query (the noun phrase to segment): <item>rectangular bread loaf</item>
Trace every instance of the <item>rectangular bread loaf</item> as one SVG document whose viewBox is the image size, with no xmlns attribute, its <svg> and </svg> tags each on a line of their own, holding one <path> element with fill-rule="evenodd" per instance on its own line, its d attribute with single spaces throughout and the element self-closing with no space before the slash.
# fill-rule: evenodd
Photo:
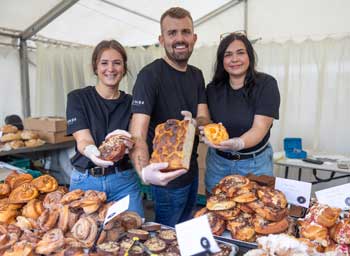
<svg viewBox="0 0 350 256">
<path fill-rule="evenodd" d="M 180 121 L 175 119 L 170 119 L 163 123 L 156 126 L 155 132 L 155 136 L 153 140 L 153 151 L 150 162 L 153 163 L 166 162 L 170 163 L 169 164 L 168 168 L 161 171 L 170 171 L 180 169 L 189 169 L 191 157 L 195 135 L 195 126 L 188 120 L 184 120 Z"/>
</svg>

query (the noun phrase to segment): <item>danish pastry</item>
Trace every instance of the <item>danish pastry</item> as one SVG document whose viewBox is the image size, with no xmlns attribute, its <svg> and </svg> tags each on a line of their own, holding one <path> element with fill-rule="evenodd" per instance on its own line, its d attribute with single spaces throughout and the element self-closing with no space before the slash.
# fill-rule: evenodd
<svg viewBox="0 0 350 256">
<path fill-rule="evenodd" d="M 350 219 L 348 218 L 346 219 L 344 219 L 336 223 L 330 230 L 330 236 L 336 243 L 341 244 L 345 244 L 350 245 Z"/>
<path fill-rule="evenodd" d="M 11 189 L 9 185 L 5 183 L 1 183 L 0 186 L 0 198 L 3 198 L 8 196 L 11 190 Z"/>
<path fill-rule="evenodd" d="M 243 189 L 243 188 L 248 186 L 250 182 L 249 179 L 243 176 L 239 175 L 229 175 L 220 180 L 219 184 L 213 189 L 213 194 L 221 193 L 221 191 L 226 193 L 227 197 L 233 197 L 238 190 Z"/>
<path fill-rule="evenodd" d="M 39 134 L 36 132 L 29 130 L 23 130 L 21 134 L 21 138 L 24 140 L 38 139 L 39 138 Z"/>
<path fill-rule="evenodd" d="M 206 205 L 207 209 L 216 211 L 217 210 L 227 210 L 233 208 L 236 204 L 232 199 L 228 198 L 227 198 L 225 194 L 222 193 L 220 194 L 213 195 L 208 198 L 207 203 Z"/>
<path fill-rule="evenodd" d="M 304 218 L 309 221 L 314 221 L 319 224 L 325 227 L 330 227 L 334 225 L 339 217 L 341 210 L 340 208 L 333 208 L 326 205 L 318 204 L 314 204 L 309 210 L 308 214 Z"/>
<path fill-rule="evenodd" d="M 257 194 L 260 200 L 267 206 L 273 207 L 276 208 L 286 208 L 287 204 L 287 200 L 284 194 L 280 191 L 272 188 L 266 187 L 259 187 L 257 190 Z"/>
<path fill-rule="evenodd" d="M 313 222 L 309 222 L 304 220 L 300 220 L 298 221 L 299 227 L 299 232 L 300 236 L 311 240 L 316 242 L 325 247 L 329 245 L 330 241 L 327 228 L 323 226 Z"/>
<path fill-rule="evenodd" d="M 253 222 L 254 228 L 256 233 L 265 235 L 270 234 L 276 234 L 281 233 L 288 229 L 289 225 L 287 218 L 283 218 L 282 220 L 274 222 L 268 221 L 264 219 L 258 215 L 257 214 L 253 220 Z"/>
<path fill-rule="evenodd" d="M 37 198 L 39 195 L 39 193 L 36 187 L 30 183 L 26 183 L 22 184 L 10 192 L 9 199 L 11 203 L 19 204 L 20 203 L 26 203 L 33 199 Z"/>
<path fill-rule="evenodd" d="M 49 231 L 43 236 L 41 241 L 39 241 L 34 251 L 38 254 L 43 254 L 48 255 L 63 249 L 64 243 L 65 243 L 63 233 L 60 229 L 56 228 Z"/>
<path fill-rule="evenodd" d="M 113 135 L 103 142 L 99 148 L 99 150 L 101 154 L 100 158 L 107 161 L 111 161 L 116 162 L 123 158 L 127 148 L 126 144 L 127 145 L 131 148 L 134 143 L 134 141 L 130 138 L 123 135 Z"/>
<path fill-rule="evenodd" d="M 3 134 L 0 138 L 0 142 L 4 142 L 3 143 L 12 141 L 17 140 L 21 140 L 21 132 L 19 131 L 15 133 L 9 133 Z"/>
<path fill-rule="evenodd" d="M 227 223 L 226 228 L 230 231 L 232 238 L 244 241 L 254 241 L 255 239 L 255 232 L 254 228 L 252 224 L 252 215 L 244 213 L 241 213 L 239 216 L 232 220 L 227 221 Z"/>
<path fill-rule="evenodd" d="M 93 244 L 95 240 L 97 234 L 98 228 L 96 222 L 90 217 L 83 217 L 78 220 L 74 226 L 73 226 L 71 231 L 74 238 L 75 238 L 82 243 L 87 247 L 91 247 Z"/>
<path fill-rule="evenodd" d="M 43 175 L 31 181 L 33 182 L 32 183 L 40 192 L 45 193 L 46 193 L 54 191 L 58 188 L 58 184 L 56 179 L 53 177 L 49 175 Z"/>
<path fill-rule="evenodd" d="M 229 136 L 227 132 L 225 127 L 220 123 L 216 124 L 217 123 L 213 123 L 204 126 L 204 134 L 205 136 L 211 143 L 216 144 L 220 144 L 221 142 L 229 139 Z"/>
<path fill-rule="evenodd" d="M 36 220 L 37 220 L 44 210 L 44 208 L 42 203 L 43 202 L 37 199 L 32 199 L 23 207 L 22 211 L 22 215 L 28 218 L 30 218 Z"/>
<path fill-rule="evenodd" d="M 18 130 L 19 129 L 15 126 L 9 124 L 2 126 L 0 129 L 1 132 L 3 132 L 3 134 L 12 133 L 16 133 Z"/>
<path fill-rule="evenodd" d="M 5 183 L 9 185 L 11 189 L 12 190 L 13 190 L 22 184 L 31 182 L 33 179 L 33 178 L 30 174 L 22 173 L 17 173 L 16 171 L 12 171 L 5 179 Z"/>
</svg>

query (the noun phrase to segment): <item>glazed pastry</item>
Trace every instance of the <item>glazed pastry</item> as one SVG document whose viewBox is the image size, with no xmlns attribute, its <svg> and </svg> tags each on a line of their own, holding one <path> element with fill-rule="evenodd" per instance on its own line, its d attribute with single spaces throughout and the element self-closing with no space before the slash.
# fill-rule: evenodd
<svg viewBox="0 0 350 256">
<path fill-rule="evenodd" d="M 17 217 L 19 213 L 18 210 L 14 209 L 11 209 L 10 207 L 4 208 L 3 206 L 0 210 L 0 223 L 5 223 L 7 224 L 14 223 L 16 218 Z"/>
<path fill-rule="evenodd" d="M 12 133 L 17 133 L 18 129 L 17 127 L 9 124 L 5 124 L 7 125 L 3 125 L 0 129 L 1 132 L 3 132 L 3 134 Z"/>
<path fill-rule="evenodd" d="M 261 201 L 258 200 L 247 204 L 249 208 L 250 207 L 252 209 L 259 215 L 265 219 L 271 221 L 279 221 L 286 217 L 288 213 L 288 212 L 287 208 L 281 209 L 269 207 L 264 205 Z"/>
<path fill-rule="evenodd" d="M 86 214 L 90 214 L 96 212 L 100 207 L 102 203 L 106 201 L 106 194 L 103 192 L 96 191 L 92 190 L 89 190 L 85 192 L 83 197 L 79 200 L 74 201 L 70 203 L 70 207 L 74 208 L 79 207 L 83 208 L 83 209 Z"/>
<path fill-rule="evenodd" d="M 9 133 L 3 134 L 0 138 L 0 142 L 4 142 L 3 143 L 12 141 L 17 140 L 21 140 L 21 132 L 19 131 L 15 133 Z"/>
<path fill-rule="evenodd" d="M 59 211 L 57 210 L 53 210 L 45 209 L 38 219 L 37 218 L 37 222 L 39 226 L 43 231 L 47 231 L 55 227 L 58 220 L 59 215 Z"/>
<path fill-rule="evenodd" d="M 9 199 L 11 203 L 26 203 L 33 199 L 37 198 L 39 195 L 39 193 L 36 187 L 30 183 L 25 183 L 12 190 L 9 196 Z"/>
<path fill-rule="evenodd" d="M 16 218 L 17 222 L 14 224 L 22 230 L 30 230 L 38 228 L 38 226 L 34 219 L 27 218 L 23 216 L 17 216 Z"/>
<path fill-rule="evenodd" d="M 282 220 L 275 222 L 273 222 L 266 220 L 260 216 L 258 215 L 257 214 L 253 220 L 253 222 L 254 228 L 256 233 L 265 235 L 272 234 L 276 234 L 281 233 L 288 229 L 289 225 L 287 218 L 283 218 Z"/>
<path fill-rule="evenodd" d="M 241 211 L 238 207 L 234 207 L 234 208 L 227 210 L 214 211 L 216 212 L 214 213 L 223 219 L 226 220 L 231 220 L 237 217 Z"/>
<path fill-rule="evenodd" d="M 3 256 L 34 256 L 34 248 L 32 244 L 26 241 L 22 241 L 15 243 L 12 248 L 9 249 L 4 252 Z"/>
<path fill-rule="evenodd" d="M 298 220 L 300 237 L 306 238 L 312 241 L 314 241 L 321 245 L 325 247 L 329 245 L 330 241 L 327 228 L 314 222 L 310 222 L 303 220 Z"/>
<path fill-rule="evenodd" d="M 84 247 L 91 247 L 93 244 L 95 240 L 97 234 L 98 228 L 96 222 L 90 217 L 82 217 L 84 218 L 80 218 L 72 228 L 71 232 L 74 238 L 75 238 L 83 244 L 84 244 Z"/>
<path fill-rule="evenodd" d="M 56 228 L 49 231 L 43 236 L 41 241 L 39 241 L 35 249 L 35 252 L 39 254 L 43 254 L 48 255 L 51 253 L 58 252 L 58 251 L 63 249 L 64 243 L 64 237 L 61 229 Z"/>
<path fill-rule="evenodd" d="M 175 230 L 169 229 L 163 229 L 159 231 L 158 232 L 159 238 L 160 238 L 166 242 L 167 244 L 171 244 L 173 242 L 177 240 L 177 238 Z"/>
<path fill-rule="evenodd" d="M 58 188 L 58 184 L 56 179 L 53 177 L 49 175 L 43 175 L 31 181 L 33 182 L 32 183 L 40 192 L 45 193 L 46 193 L 54 191 Z"/>
<path fill-rule="evenodd" d="M 142 225 L 142 229 L 148 231 L 156 231 L 161 229 L 161 224 L 156 223 L 152 222 L 147 222 Z"/>
<path fill-rule="evenodd" d="M 314 204 L 309 210 L 308 214 L 305 216 L 305 220 L 310 221 L 308 222 L 314 221 L 319 224 L 325 227 L 330 227 L 334 225 L 339 217 L 341 210 L 340 208 L 333 208 L 326 205 L 318 204 Z"/>
<path fill-rule="evenodd" d="M 0 198 L 3 198 L 8 197 L 9 193 L 10 193 L 11 189 L 9 185 L 5 183 L 1 183 L 0 186 Z"/>
<path fill-rule="evenodd" d="M 32 199 L 23 207 L 22 212 L 22 216 L 36 220 L 37 220 L 44 210 L 44 209 L 43 205 L 41 201 L 37 199 Z"/>
<path fill-rule="evenodd" d="M 249 183 L 250 183 L 249 179 L 243 176 L 239 175 L 229 175 L 220 180 L 219 184 L 213 189 L 213 194 L 221 193 L 221 191 L 225 193 L 227 197 L 233 197 L 235 194 L 239 189 L 243 189 L 246 187 L 250 188 Z"/>
<path fill-rule="evenodd" d="M 225 210 L 232 209 L 236 204 L 233 200 L 227 197 L 226 198 L 226 194 L 222 193 L 214 195 L 213 195 L 208 198 L 207 203 L 206 205 L 207 209 L 216 211 L 219 210 Z"/>
<path fill-rule="evenodd" d="M 44 145 L 46 142 L 44 140 L 38 139 L 32 139 L 24 141 L 25 147 L 38 147 Z"/>
<path fill-rule="evenodd" d="M 137 213 L 129 211 L 125 211 L 127 212 L 124 212 L 117 217 L 117 221 L 118 219 L 120 221 L 122 226 L 127 230 L 131 229 L 135 229 L 140 228 L 142 224 L 142 220 L 140 216 Z"/>
<path fill-rule="evenodd" d="M 341 244 L 345 244 L 350 245 L 350 219 L 349 218 L 341 220 L 334 225 L 330 230 L 330 236 L 336 243 Z"/>
<path fill-rule="evenodd" d="M 67 204 L 73 201 L 78 200 L 83 197 L 84 193 L 84 191 L 80 189 L 76 189 L 76 190 L 71 191 L 67 193 L 61 198 L 60 203 L 65 204 Z"/>
<path fill-rule="evenodd" d="M 225 127 L 220 123 L 216 124 L 217 123 L 213 123 L 211 124 L 205 125 L 203 130 L 204 132 L 205 137 L 213 144 L 219 144 L 223 141 L 225 141 L 229 139 L 229 136 L 227 132 Z"/>
<path fill-rule="evenodd" d="M 141 240 L 146 240 L 148 239 L 150 234 L 148 233 L 150 232 L 140 229 L 129 229 L 127 232 L 127 236 L 132 239 L 134 237 L 136 237 L 140 239 Z"/>
<path fill-rule="evenodd" d="M 100 244 L 97 247 L 97 252 L 103 253 L 105 252 L 112 253 L 112 255 L 117 255 L 120 249 L 120 245 L 116 242 L 112 241 L 110 242 L 108 242 Z"/>
<path fill-rule="evenodd" d="M 43 204 L 44 208 L 49 209 L 57 209 L 61 207 L 61 206 L 60 202 L 63 196 L 63 194 L 61 191 L 57 191 L 56 189 L 56 191 L 48 193 L 45 197 L 43 201 Z"/>
<path fill-rule="evenodd" d="M 195 213 L 194 218 L 199 217 L 203 215 L 207 214 L 209 225 L 210 223 L 211 230 L 214 235 L 216 235 L 220 236 L 225 230 L 225 221 L 215 214 L 215 212 L 209 212 L 209 210 L 208 209 L 204 207 Z"/>
<path fill-rule="evenodd" d="M 266 187 L 260 187 L 257 191 L 258 196 L 261 201 L 267 206 L 277 208 L 286 208 L 287 204 L 287 200 L 285 196 L 281 191 Z"/>
<path fill-rule="evenodd" d="M 244 241 L 254 241 L 255 239 L 255 232 L 254 228 L 252 224 L 252 215 L 245 213 L 241 213 L 239 216 L 232 220 L 227 221 L 227 223 L 226 228 L 230 231 L 231 235 L 232 238 Z"/>
<path fill-rule="evenodd" d="M 123 135 L 114 135 L 112 136 L 111 136 L 100 145 L 99 150 L 101 154 L 100 158 L 107 161 L 117 162 L 118 161 L 124 157 L 127 148 L 127 144 L 131 149 L 134 143 L 134 141 L 130 138 Z"/>
<path fill-rule="evenodd" d="M 21 138 L 24 140 L 38 139 L 39 138 L 39 134 L 37 132 L 29 130 L 23 130 L 21 134 Z"/>
<path fill-rule="evenodd" d="M 16 171 L 12 171 L 5 179 L 5 183 L 9 185 L 11 189 L 12 190 L 13 190 L 19 186 L 25 183 L 28 183 L 32 181 L 33 179 L 33 178 L 30 174 L 26 174 L 18 173 Z"/>
<path fill-rule="evenodd" d="M 25 147 L 25 143 L 21 140 L 15 140 L 5 143 L 11 147 L 11 149 L 16 149 L 20 148 Z"/>
</svg>

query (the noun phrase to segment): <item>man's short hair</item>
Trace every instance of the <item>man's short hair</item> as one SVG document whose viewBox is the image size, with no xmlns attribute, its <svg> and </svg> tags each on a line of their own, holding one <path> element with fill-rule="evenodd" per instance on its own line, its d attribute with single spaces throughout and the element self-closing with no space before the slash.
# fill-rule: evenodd
<svg viewBox="0 0 350 256">
<path fill-rule="evenodd" d="M 190 12 L 183 8 L 179 7 L 173 7 L 169 9 L 162 14 L 160 21 L 161 29 L 162 27 L 162 23 L 165 18 L 166 17 L 168 16 L 172 18 L 181 19 L 186 17 L 190 18 L 190 19 L 193 24 L 193 20 L 191 16 Z"/>
</svg>

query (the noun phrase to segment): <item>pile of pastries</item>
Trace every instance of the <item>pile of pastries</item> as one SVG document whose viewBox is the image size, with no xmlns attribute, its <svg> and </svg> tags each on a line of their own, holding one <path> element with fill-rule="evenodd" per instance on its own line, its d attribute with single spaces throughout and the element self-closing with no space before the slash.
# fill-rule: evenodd
<svg viewBox="0 0 350 256">
<path fill-rule="evenodd" d="M 36 147 L 45 144 L 45 141 L 41 140 L 38 133 L 34 131 L 26 130 L 20 131 L 16 126 L 10 125 L 5 125 L 0 128 L 1 135 L 3 136 L 0 136 L 0 151 L 3 151 L 25 147 Z"/>
<path fill-rule="evenodd" d="M 341 214 L 341 209 L 321 204 L 316 203 L 310 207 L 307 214 L 304 219 L 299 219 L 298 221 L 300 238 L 311 247 L 315 248 L 318 252 L 331 251 L 338 251 L 343 253 L 339 255 L 350 255 L 350 218 L 348 215 L 342 216 L 345 218 L 340 218 Z"/>
<path fill-rule="evenodd" d="M 233 239 L 250 242 L 254 242 L 258 236 L 272 234 L 276 234 L 285 232 L 290 233 L 294 233 L 295 223 L 292 219 L 288 217 L 287 201 L 285 195 L 281 192 L 272 188 L 258 185 L 256 182 L 251 181 L 246 177 L 238 175 L 231 175 L 224 178 L 216 185 L 212 191 L 212 195 L 208 198 L 206 207 L 198 211 L 195 215 L 196 217 L 207 214 L 213 234 L 220 235 L 227 229 L 230 233 Z"/>
</svg>

